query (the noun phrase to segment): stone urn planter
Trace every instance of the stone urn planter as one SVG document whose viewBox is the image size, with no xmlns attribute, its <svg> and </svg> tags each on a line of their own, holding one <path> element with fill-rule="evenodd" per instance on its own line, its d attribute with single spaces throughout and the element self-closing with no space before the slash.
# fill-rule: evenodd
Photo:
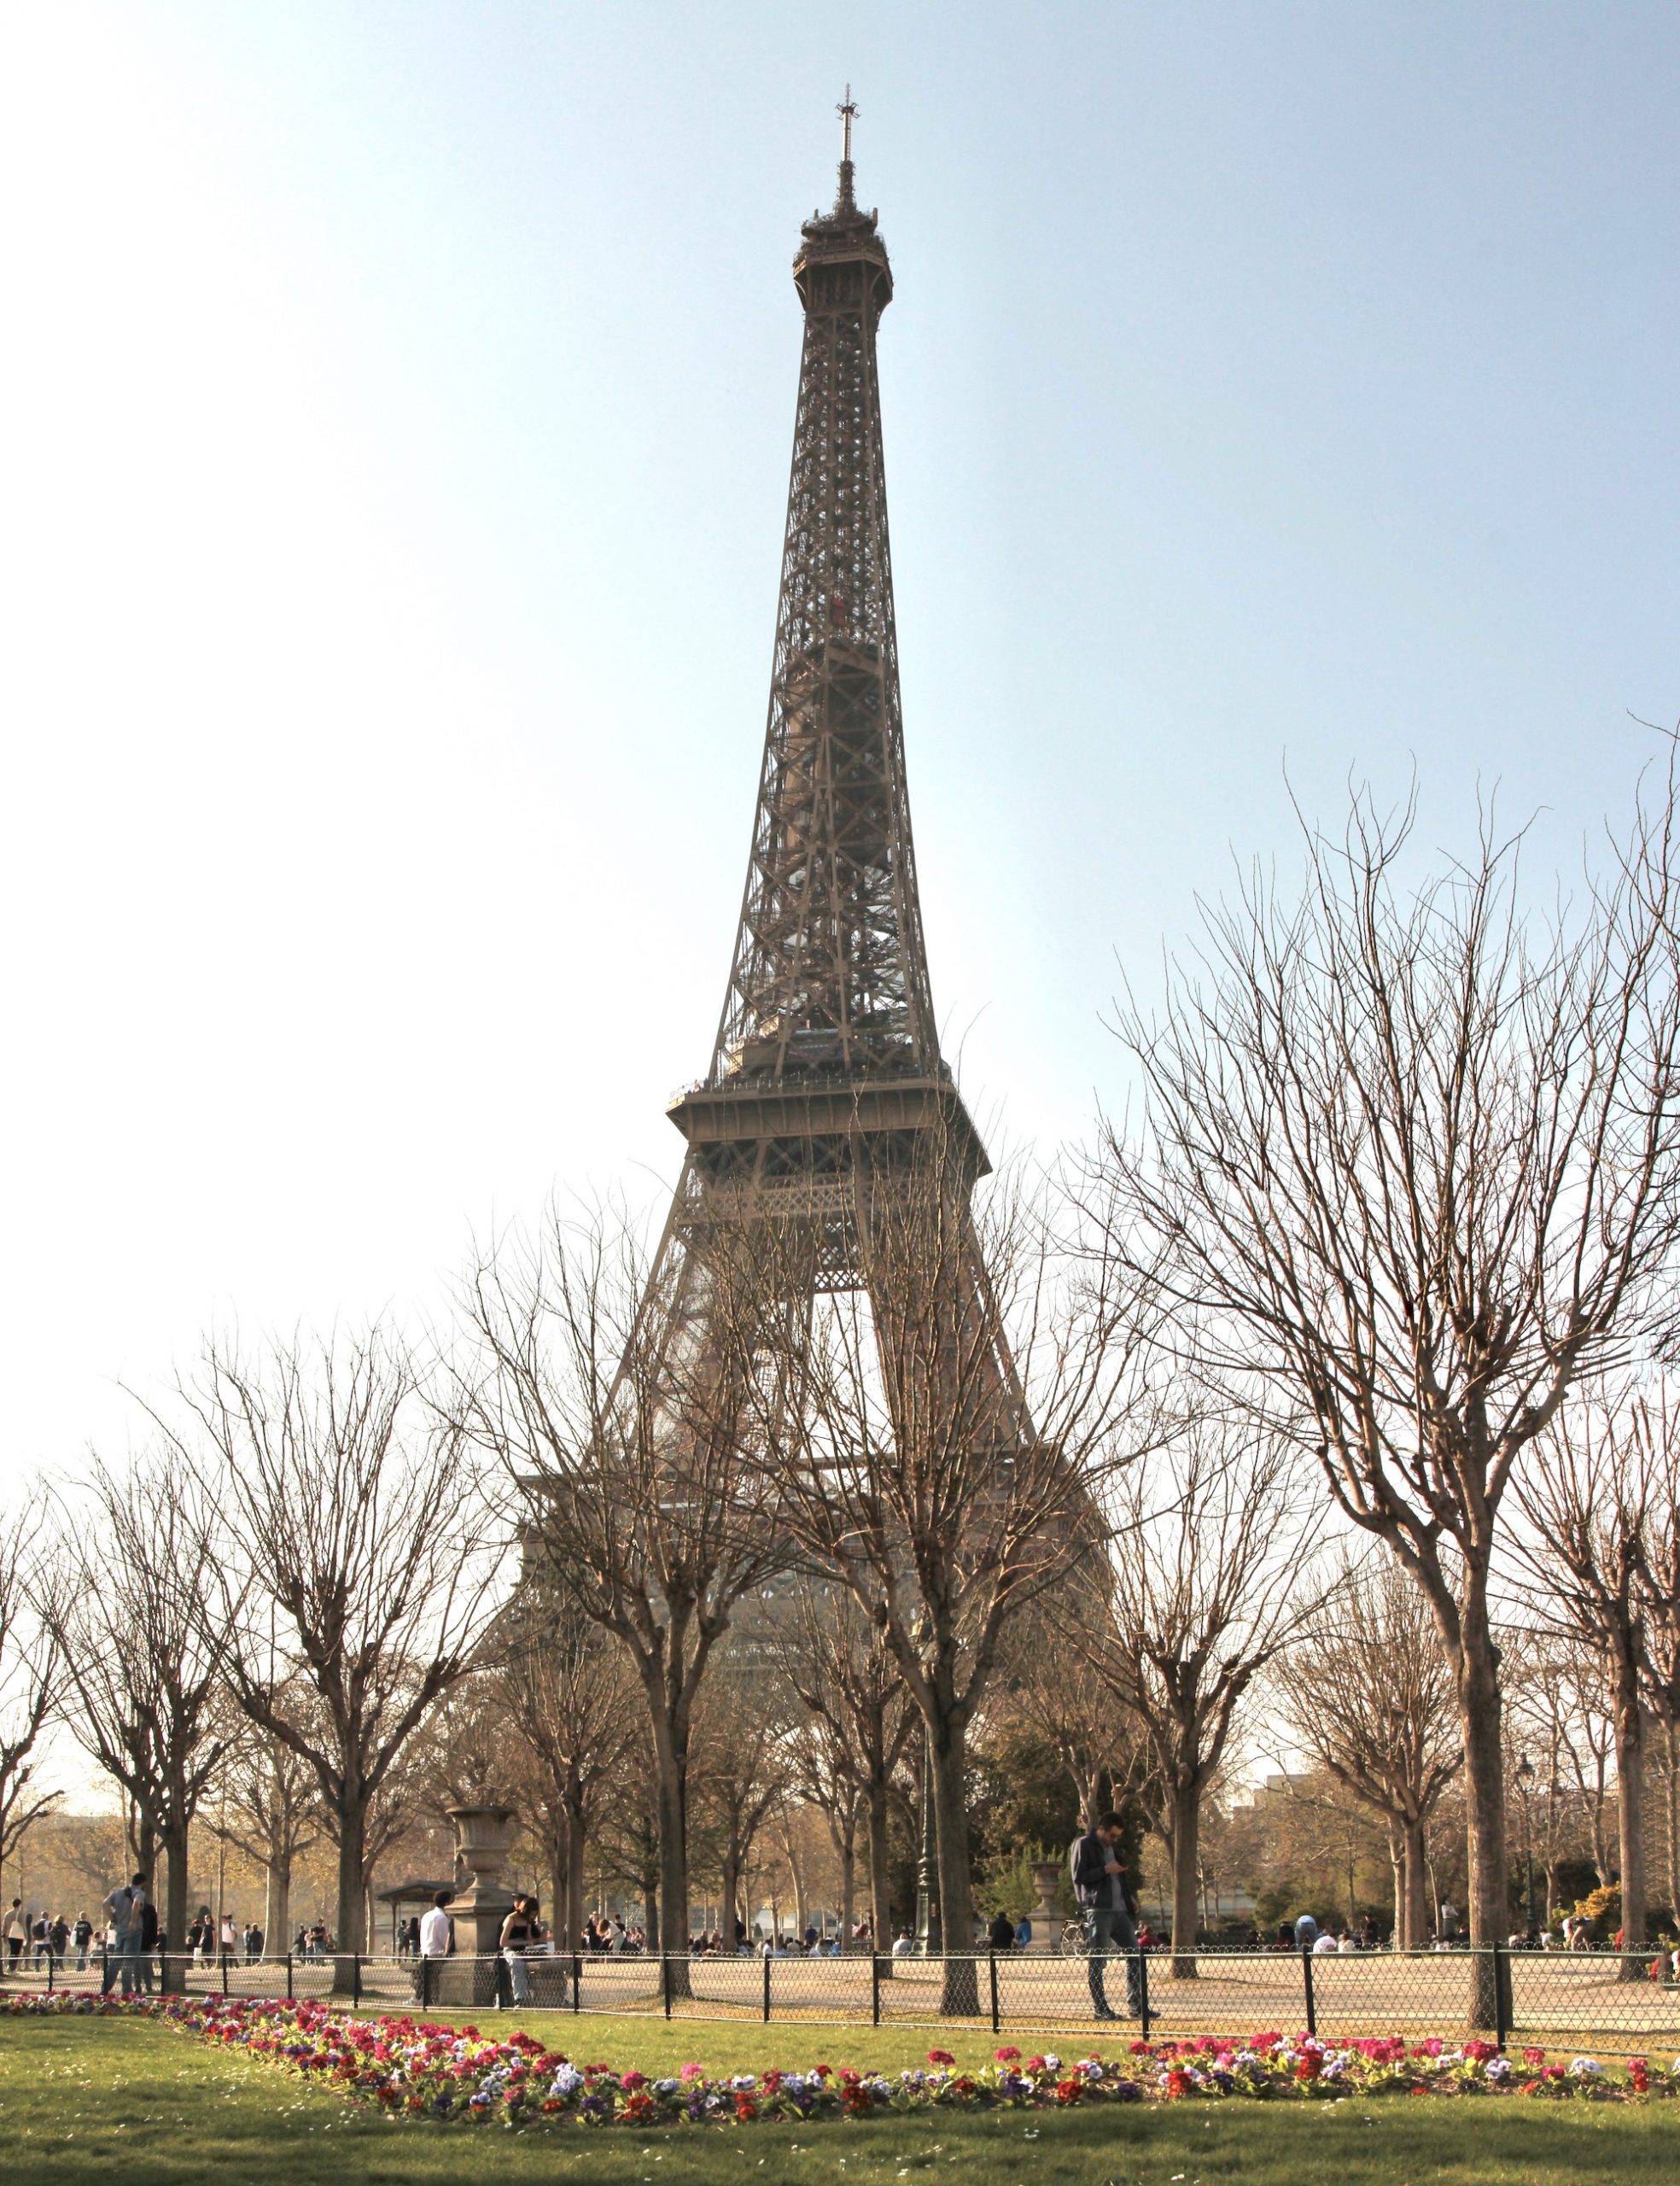
<svg viewBox="0 0 1680 2186">
<path fill-rule="evenodd" d="M 1063 1870 L 1059 1862 L 1043 1862 L 1035 1863 L 1032 1870 L 1034 1883 L 1038 1893 L 1038 1903 L 1030 1912 L 1031 1938 L 1025 1949 L 1035 1955 L 1055 1953 L 1065 1917 L 1055 1902 Z"/>
<path fill-rule="evenodd" d="M 456 1892 L 446 1908 L 453 1925 L 456 1958 L 439 1969 L 438 2001 L 486 2005 L 498 2002 L 500 1989 L 497 1954 L 502 1927 L 513 1903 L 513 1896 L 501 1880 L 517 1821 L 516 1809 L 500 1803 L 451 1809 L 448 1815 L 456 1834 L 458 1862 L 469 1870 L 470 1880 Z"/>
</svg>

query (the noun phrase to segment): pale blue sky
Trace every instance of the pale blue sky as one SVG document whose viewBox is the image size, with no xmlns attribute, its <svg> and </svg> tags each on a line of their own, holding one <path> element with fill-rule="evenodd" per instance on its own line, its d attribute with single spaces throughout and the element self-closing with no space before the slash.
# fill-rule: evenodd
<svg viewBox="0 0 1680 2186">
<path fill-rule="evenodd" d="M 4 1470 L 60 1469 L 90 1434 L 120 1438 L 112 1377 L 155 1379 L 214 1313 L 284 1323 L 436 1296 L 471 1225 L 534 1207 L 553 1183 L 658 1192 L 677 1167 L 665 1097 L 706 1063 L 738 908 L 762 726 L 800 326 L 788 271 L 801 217 L 831 195 L 837 96 L 856 87 L 860 195 L 879 207 L 898 282 L 881 354 L 911 780 L 935 993 L 974 1106 L 1018 1143 L 1075 1131 L 1124 1084 L 1100 1019 L 1123 960 L 1145 986 L 1233 853 L 1292 855 L 1284 765 L 1310 810 L 1334 810 L 1350 773 L 1400 794 L 1415 758 L 1430 840 L 1464 840 L 1479 781 L 1546 812 L 1536 850 L 1566 860 L 1652 748 L 1627 716 L 1680 719 L 1675 411 L 1679 15 L 1672 6 L 1005 6 L 55 4 L 10 9 L 0 26 L 0 162 L 8 332 L 0 359 L 1 716 L 7 736 Z"/>
</svg>

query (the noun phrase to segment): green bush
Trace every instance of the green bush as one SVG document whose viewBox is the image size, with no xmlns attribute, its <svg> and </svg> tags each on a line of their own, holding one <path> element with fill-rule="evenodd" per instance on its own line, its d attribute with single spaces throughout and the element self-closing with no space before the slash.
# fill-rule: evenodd
<svg viewBox="0 0 1680 2186">
<path fill-rule="evenodd" d="M 1039 1898 L 1032 1872 L 1035 1864 L 1049 1860 L 1057 1861 L 1059 1879 L 1054 1900 L 1064 1918 L 1074 1917 L 1076 1907 L 1065 1861 L 1039 1847 L 1030 1845 L 1008 1854 L 1000 1855 L 983 1862 L 975 1891 L 976 1906 L 989 1919 L 1001 1911 L 1017 1924 L 1033 1912 Z"/>
</svg>

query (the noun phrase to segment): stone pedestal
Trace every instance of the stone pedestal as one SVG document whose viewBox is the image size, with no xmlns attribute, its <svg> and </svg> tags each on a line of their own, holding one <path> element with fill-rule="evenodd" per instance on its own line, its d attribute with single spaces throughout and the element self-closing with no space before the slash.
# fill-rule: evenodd
<svg viewBox="0 0 1680 2186">
<path fill-rule="evenodd" d="M 1029 1914 L 1032 1933 L 1025 1949 L 1031 1955 L 1049 1955 L 1057 1952 L 1060 1930 L 1065 1920 L 1055 1902 L 1062 1870 L 1059 1862 L 1035 1862 L 1032 1872 L 1039 1901 Z"/>
<path fill-rule="evenodd" d="M 459 1861 L 469 1869 L 470 1878 L 446 1908 L 454 1926 L 455 1959 L 438 1967 L 438 2001 L 487 2006 L 498 2002 L 501 1984 L 498 1954 L 501 1931 L 515 1899 L 501 1881 L 516 1825 L 515 1809 L 505 1805 L 452 1809 L 448 1812 L 456 1832 Z"/>
</svg>

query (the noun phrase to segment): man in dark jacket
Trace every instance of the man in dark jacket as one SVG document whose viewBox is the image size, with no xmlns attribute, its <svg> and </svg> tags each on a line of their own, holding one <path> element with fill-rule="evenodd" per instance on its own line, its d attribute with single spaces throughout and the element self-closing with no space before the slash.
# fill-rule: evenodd
<svg viewBox="0 0 1680 2186">
<path fill-rule="evenodd" d="M 1105 1990 L 1104 1960 L 1106 1951 L 1117 1947 L 1126 1951 L 1128 2016 L 1137 2016 L 1140 2009 L 1135 1926 L 1136 1902 L 1125 1862 L 1118 1854 L 1124 1827 L 1121 1816 L 1111 1811 L 1100 1817 L 1070 1849 L 1070 1871 L 1076 1895 L 1084 1912 L 1088 1984 L 1095 2018 L 1114 2019 L 1119 2016 L 1108 2004 Z"/>
</svg>

